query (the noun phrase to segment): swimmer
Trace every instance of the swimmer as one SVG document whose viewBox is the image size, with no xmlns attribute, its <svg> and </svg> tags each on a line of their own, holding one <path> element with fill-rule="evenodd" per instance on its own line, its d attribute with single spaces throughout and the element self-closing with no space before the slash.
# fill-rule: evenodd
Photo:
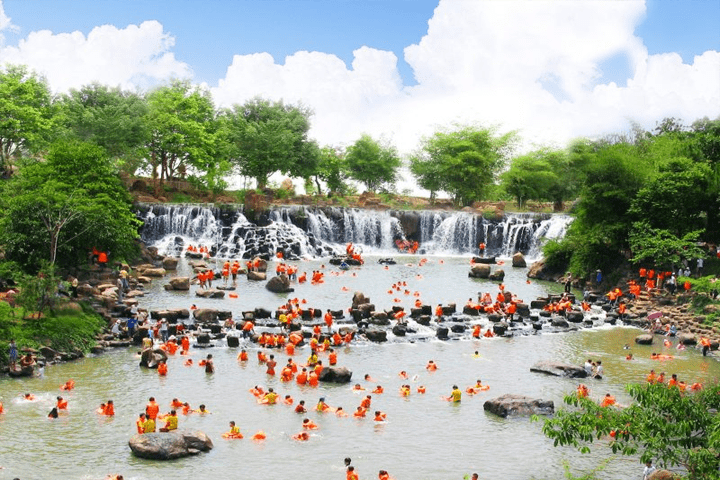
<svg viewBox="0 0 720 480">
<path fill-rule="evenodd" d="M 355 391 L 363 391 L 366 389 L 363 387 L 358 383 L 359 384 L 355 384 L 352 390 Z"/>
<path fill-rule="evenodd" d="M 58 410 L 67 410 L 68 404 L 67 400 L 64 400 L 62 396 L 58 396 L 57 398 L 57 402 L 56 406 Z"/>
<path fill-rule="evenodd" d="M 212 412 L 209 412 L 206 408 L 205 404 L 200 404 L 198 409 L 193 411 L 194 413 L 205 414 L 209 414 Z"/>
<path fill-rule="evenodd" d="M 285 395 L 283 402 L 287 405 L 291 405 L 295 402 L 294 401 L 291 395 Z"/>
<path fill-rule="evenodd" d="M 407 372 L 403 370 L 398 374 L 400 378 L 405 379 L 409 378 Z"/>
<path fill-rule="evenodd" d="M 293 440 L 300 441 L 305 441 L 309 440 L 310 436 L 307 432 L 303 431 L 296 434 L 291 437 Z"/>
<path fill-rule="evenodd" d="M 381 385 L 377 385 L 376 388 L 370 393 L 376 394 L 380 394 L 384 393 L 384 390 L 382 386 Z"/>
<path fill-rule="evenodd" d="M 296 407 L 294 411 L 296 412 L 294 413 L 307 413 L 307 411 L 305 407 L 305 401 L 303 400 L 301 400 Z"/>
<path fill-rule="evenodd" d="M 370 374 L 365 374 L 364 379 L 365 381 L 369 382 L 376 383 L 376 380 L 369 375 Z"/>
<path fill-rule="evenodd" d="M 235 421 L 230 421 L 229 423 L 230 429 L 229 431 L 224 433 L 222 436 L 223 438 L 234 439 L 240 439 L 244 438 L 244 437 L 240 431 L 239 427 L 237 426 L 236 425 Z"/>
<path fill-rule="evenodd" d="M 437 364 L 435 364 L 433 360 L 430 360 L 426 366 L 426 370 L 431 371 L 436 371 L 437 369 Z"/>
<path fill-rule="evenodd" d="M 385 422 L 386 420 L 387 415 L 381 411 L 375 411 L 375 414 L 374 421 L 379 422 Z"/>
<path fill-rule="evenodd" d="M 625 357 L 626 359 L 627 360 L 633 360 L 633 355 L 634 354 L 630 353 Z"/>
<path fill-rule="evenodd" d="M 330 411 L 331 407 L 326 403 L 325 402 L 325 398 L 321 397 L 316 405 L 315 410 L 318 412 L 323 412 Z"/>
<path fill-rule="evenodd" d="M 315 430 L 319 428 L 317 425 L 308 418 L 304 418 L 306 419 L 303 419 L 302 424 L 303 429 L 310 430 Z"/>
<path fill-rule="evenodd" d="M 69 391 L 73 389 L 75 385 L 75 382 L 71 379 L 64 384 L 59 388 L 62 390 L 64 390 Z"/>
<path fill-rule="evenodd" d="M 462 397 L 462 393 L 459 389 L 457 385 L 453 385 L 453 389 L 449 397 L 443 397 L 448 401 L 450 401 L 454 403 L 458 403 L 460 402 Z"/>
<path fill-rule="evenodd" d="M 266 439 L 266 435 L 264 431 L 260 430 L 259 431 L 255 433 L 252 437 L 252 440 L 257 441 L 262 441 Z"/>
<path fill-rule="evenodd" d="M 417 389 L 417 393 L 421 394 L 425 394 L 426 392 L 426 387 L 422 385 L 419 385 Z"/>
<path fill-rule="evenodd" d="M 342 407 L 337 407 L 336 412 L 335 412 L 337 417 L 347 417 L 348 415 L 343 409 Z"/>
</svg>

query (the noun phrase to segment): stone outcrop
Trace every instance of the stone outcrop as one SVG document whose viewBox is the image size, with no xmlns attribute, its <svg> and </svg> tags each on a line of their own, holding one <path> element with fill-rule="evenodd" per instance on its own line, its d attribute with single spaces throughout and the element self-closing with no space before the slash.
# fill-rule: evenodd
<svg viewBox="0 0 720 480">
<path fill-rule="evenodd" d="M 587 373 L 584 368 L 580 366 L 549 361 L 542 361 L 537 363 L 530 368 L 530 371 L 554 376 L 574 378 L 583 378 L 587 377 Z"/>
<path fill-rule="evenodd" d="M 640 334 L 642 335 L 638 335 L 635 339 L 635 343 L 641 345 L 651 345 L 653 342 L 653 335 L 651 334 Z"/>
<path fill-rule="evenodd" d="M 512 265 L 513 267 L 524 268 L 528 265 L 527 264 L 523 254 L 521 252 L 517 252 L 513 255 L 512 260 Z"/>
<path fill-rule="evenodd" d="M 324 382 L 333 383 L 349 383 L 351 380 L 352 372 L 345 367 L 340 367 L 333 366 L 324 368 L 319 376 L 319 380 Z"/>
<path fill-rule="evenodd" d="M 174 277 L 169 280 L 169 284 L 165 285 L 165 289 L 167 290 L 188 291 L 190 288 L 190 281 L 189 277 Z"/>
<path fill-rule="evenodd" d="M 160 361 L 167 361 L 168 357 L 166 352 L 159 348 L 153 349 L 149 348 L 142 351 L 141 354 L 140 366 L 155 369 Z"/>
<path fill-rule="evenodd" d="M 290 280 L 286 274 L 281 274 L 273 277 L 268 281 L 266 285 L 266 289 L 272 292 L 277 293 L 287 293 L 295 291 L 291 286 Z"/>
<path fill-rule="evenodd" d="M 129 446 L 133 454 L 137 457 L 156 460 L 170 460 L 198 454 L 201 452 L 207 452 L 213 448 L 213 444 L 209 437 L 204 433 L 200 431 L 174 431 L 172 432 L 159 432 L 134 435 L 129 441 Z"/>
<path fill-rule="evenodd" d="M 225 291 L 217 289 L 209 288 L 211 289 L 200 289 L 196 290 L 196 296 L 206 298 L 219 298 L 221 299 L 225 297 Z"/>
<path fill-rule="evenodd" d="M 248 271 L 247 274 L 247 278 L 248 280 L 259 281 L 264 281 L 268 278 L 265 272 L 252 271 Z"/>
<path fill-rule="evenodd" d="M 177 267 L 179 259 L 175 257 L 165 257 L 162 261 L 162 265 L 165 270 L 173 270 L 173 271 L 177 269 Z"/>
<path fill-rule="evenodd" d="M 500 397 L 488 400 L 483 405 L 484 410 L 505 418 L 505 417 L 512 416 L 549 415 L 554 414 L 554 402 L 519 395 L 507 394 Z"/>
<path fill-rule="evenodd" d="M 474 264 L 471 268 L 467 276 L 474 278 L 489 278 L 491 271 L 491 267 L 486 264 Z"/>
</svg>

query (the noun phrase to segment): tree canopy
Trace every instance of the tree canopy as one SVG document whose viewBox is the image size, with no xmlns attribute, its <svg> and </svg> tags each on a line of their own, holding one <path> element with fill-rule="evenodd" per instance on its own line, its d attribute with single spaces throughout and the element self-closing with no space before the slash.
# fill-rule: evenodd
<svg viewBox="0 0 720 480">
<path fill-rule="evenodd" d="M 401 161 L 396 149 L 389 145 L 375 139 L 364 133 L 355 143 L 348 147 L 345 156 L 345 163 L 348 174 L 351 178 L 365 185 L 368 191 L 374 192 L 386 185 L 394 183 L 398 176 L 398 170 L 401 165 Z"/>
<path fill-rule="evenodd" d="M 410 169 L 420 186 L 430 190 L 432 199 L 437 192 L 445 192 L 452 196 L 457 204 L 468 205 L 475 201 L 483 199 L 510 157 L 518 138 L 515 131 L 498 136 L 495 128 L 480 128 L 472 126 L 457 126 L 453 131 L 440 131 L 422 140 L 420 149 L 410 157 Z"/>
<path fill-rule="evenodd" d="M 628 385 L 627 389 L 634 402 L 626 408 L 602 407 L 587 398 L 579 398 L 575 395 L 566 396 L 565 402 L 574 409 L 560 409 L 553 418 L 545 420 L 543 431 L 557 445 L 568 445 L 576 447 L 582 452 L 589 452 L 592 446 L 607 446 L 614 454 L 631 455 L 640 454 L 642 461 L 654 460 L 663 467 L 684 467 L 690 480 L 717 478 L 720 467 L 720 417 L 717 412 L 720 408 L 720 388 L 719 384 L 707 385 L 703 390 L 692 392 L 682 392 L 678 387 L 669 387 L 663 384 L 646 384 L 642 385 Z"/>
<path fill-rule="evenodd" d="M 51 145 L 45 161 L 32 161 L 22 165 L 19 173 L 3 183 L 0 204 L 4 213 L 0 219 L 0 238 L 4 246 L 6 259 L 17 262 L 29 271 L 37 271 L 44 262 L 69 268 L 87 260 L 89 251 L 94 247 L 112 252 L 117 259 L 135 254 L 138 222 L 132 211 L 130 198 L 103 150 L 95 145 L 76 141 L 59 141 Z"/>
<path fill-rule="evenodd" d="M 6 177 L 10 174 L 12 167 L 12 158 L 32 153 L 44 145 L 51 130 L 51 95 L 45 79 L 29 71 L 26 67 L 9 65 L 0 74 L 0 130 L 0 176 Z"/>
</svg>

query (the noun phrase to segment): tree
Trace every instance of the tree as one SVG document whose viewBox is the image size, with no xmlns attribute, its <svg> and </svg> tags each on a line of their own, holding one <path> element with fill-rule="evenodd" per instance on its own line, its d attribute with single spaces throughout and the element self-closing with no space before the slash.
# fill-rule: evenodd
<svg viewBox="0 0 720 480">
<path fill-rule="evenodd" d="M 11 175 L 12 163 L 12 158 L 42 146 L 51 130 L 51 122 L 50 118 L 51 100 L 50 92 L 45 79 L 28 71 L 26 67 L 18 66 L 7 66 L 4 71 L 0 71 L 0 176 L 5 177 Z"/>
<path fill-rule="evenodd" d="M 376 192 L 382 185 L 392 184 L 396 181 L 401 161 L 394 147 L 376 140 L 364 133 L 355 143 L 347 148 L 345 159 L 349 177 L 365 185 L 366 189 L 371 192 Z"/>
<path fill-rule="evenodd" d="M 706 164 L 694 162 L 686 158 L 672 158 L 667 160 L 660 166 L 658 174 L 647 182 L 637 193 L 628 212 L 637 221 L 647 222 L 651 227 L 671 231 L 675 236 L 682 237 L 688 232 L 703 229 L 705 216 L 703 212 L 709 200 L 707 193 L 709 185 L 710 170 Z"/>
<path fill-rule="evenodd" d="M 345 182 L 347 178 L 347 174 L 344 156 L 344 152 L 340 149 L 327 146 L 321 149 L 318 166 L 315 176 L 315 181 L 317 188 L 319 194 L 322 191 L 320 181 L 325 182 L 330 193 L 344 193 L 347 186 Z"/>
<path fill-rule="evenodd" d="M 717 478 L 720 465 L 720 415 L 716 414 L 720 406 L 720 386 L 716 383 L 696 392 L 688 393 L 682 392 L 676 387 L 669 388 L 663 384 L 629 385 L 625 387 L 634 401 L 628 408 L 601 407 L 588 399 L 570 395 L 565 398 L 565 403 L 578 409 L 573 411 L 560 409 L 553 418 L 545 420 L 543 432 L 554 441 L 555 446 L 574 446 L 582 452 L 588 452 L 596 440 L 608 439 L 602 442 L 615 454 L 632 455 L 640 453 L 642 461 L 655 460 L 663 467 L 681 466 L 687 470 L 689 480 Z"/>
<path fill-rule="evenodd" d="M 632 261 L 638 264 L 647 261 L 654 265 L 667 268 L 672 270 L 681 263 L 683 259 L 689 260 L 704 257 L 705 255 L 702 249 L 697 246 L 701 230 L 686 232 L 683 237 L 679 237 L 670 231 L 664 229 L 652 228 L 647 221 L 640 221 L 633 224 L 630 234 L 629 244 L 633 255 Z"/>
<path fill-rule="evenodd" d="M 75 141 L 59 141 L 51 145 L 45 161 L 22 164 L 19 172 L 4 184 L 1 205 L 4 216 L 0 220 L 0 238 L 5 248 L 6 259 L 17 262 L 31 272 L 37 271 L 44 262 L 70 267 L 87 260 L 88 251 L 94 246 L 111 251 L 118 258 L 135 254 L 137 250 L 136 240 L 139 222 L 131 210 L 131 199 L 101 147 Z"/>
<path fill-rule="evenodd" d="M 554 171 L 550 163 L 544 158 L 542 151 L 537 151 L 515 158 L 512 162 L 510 169 L 501 175 L 501 185 L 507 193 L 515 197 L 518 207 L 522 208 L 527 200 L 543 200 L 550 197 L 550 187 L 560 182 L 558 176 Z"/>
<path fill-rule="evenodd" d="M 447 132 L 437 132 L 432 136 L 423 139 L 421 148 L 410 160 L 410 169 L 421 186 L 430 190 L 432 195 L 437 191 L 443 191 L 453 196 L 456 203 L 467 205 L 484 197 L 495 182 L 517 142 L 517 134 L 513 131 L 497 137 L 495 128 L 480 128 L 472 126 L 456 126 L 455 130 Z"/>
<path fill-rule="evenodd" d="M 269 177 L 277 171 L 307 179 L 316 172 L 319 153 L 317 145 L 307 137 L 310 126 L 311 110 L 301 106 L 286 105 L 282 102 L 273 102 L 259 98 L 255 98 L 242 105 L 235 105 L 222 113 L 228 129 L 228 140 L 231 145 L 230 158 L 240 170 L 241 174 L 255 179 L 259 188 L 265 188 Z"/>
<path fill-rule="evenodd" d="M 62 96 L 58 103 L 57 115 L 60 122 L 67 131 L 67 135 L 83 141 L 93 143 L 104 148 L 113 159 L 122 159 L 122 167 L 129 174 L 133 174 L 140 165 L 140 160 L 146 153 L 144 148 L 149 140 L 149 132 L 147 122 L 148 105 L 146 99 L 138 94 L 93 83 Z"/>
<path fill-rule="evenodd" d="M 150 136 L 148 145 L 149 157 L 149 167 L 154 178 L 160 178 L 156 185 L 156 194 L 166 179 L 184 177 L 191 168 L 200 176 L 210 175 L 209 183 L 215 183 L 217 175 L 222 175 L 223 168 L 218 169 L 213 160 L 213 151 L 215 147 L 217 126 L 215 120 L 215 109 L 208 91 L 192 85 L 187 81 L 175 81 L 171 85 L 159 88 L 149 94 L 147 98 L 149 109 L 147 120 Z"/>
</svg>

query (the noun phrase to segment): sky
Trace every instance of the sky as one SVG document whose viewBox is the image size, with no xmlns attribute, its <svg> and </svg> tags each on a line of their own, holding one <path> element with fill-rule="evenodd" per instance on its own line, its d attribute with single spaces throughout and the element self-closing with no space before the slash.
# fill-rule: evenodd
<svg viewBox="0 0 720 480">
<path fill-rule="evenodd" d="M 543 146 L 563 147 L 574 138 L 626 132 L 633 121 L 650 130 L 665 117 L 676 117 L 688 124 L 702 117 L 720 117 L 720 0 L 237 0 L 0 0 L 0 63 L 24 64 L 46 77 L 53 92 L 60 93 L 96 81 L 110 86 L 146 90 L 176 78 L 186 78 L 209 89 L 219 108 L 259 96 L 313 109 L 311 136 L 322 145 L 347 146 L 366 133 L 395 145 L 403 156 L 417 150 L 423 137 L 458 123 L 497 127 L 501 132 L 517 130 L 527 148 Z"/>
</svg>

